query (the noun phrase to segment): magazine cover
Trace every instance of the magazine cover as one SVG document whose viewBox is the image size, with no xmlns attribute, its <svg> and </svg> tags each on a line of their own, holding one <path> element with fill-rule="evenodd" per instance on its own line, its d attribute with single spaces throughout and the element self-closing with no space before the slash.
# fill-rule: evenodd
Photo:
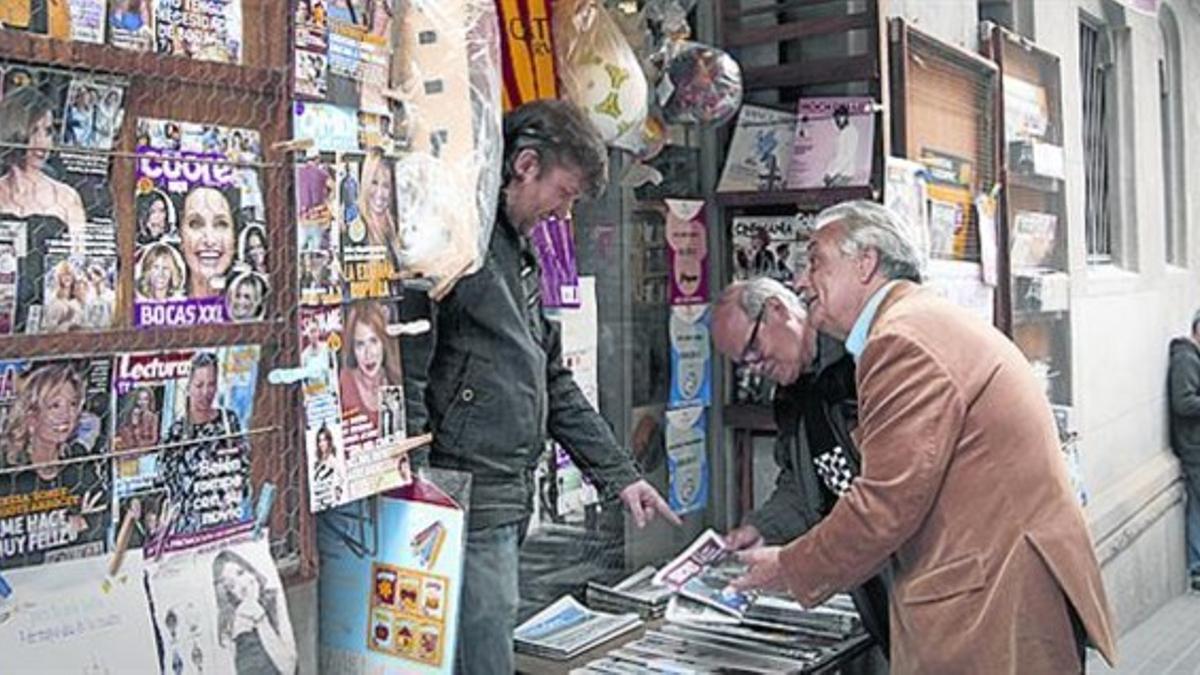
<svg viewBox="0 0 1200 675">
<path fill-rule="evenodd" d="M 398 225 L 393 161 L 377 150 L 373 150 L 360 160 L 347 160 L 336 163 L 335 179 L 338 204 L 335 214 L 341 236 L 341 271 L 344 277 L 344 295 L 350 299 L 387 298 L 399 296 L 401 292 L 391 253 L 397 246 Z"/>
<path fill-rule="evenodd" d="M 1055 248 L 1058 225 L 1057 215 L 1049 213 L 1033 211 L 1017 211 L 1013 217 L 1011 230 L 1010 259 L 1012 269 L 1032 268 L 1053 265 Z"/>
<path fill-rule="evenodd" d="M 388 87 L 391 50 L 390 40 L 394 3 L 383 0 L 336 0 L 325 3 L 328 41 L 328 70 L 326 99 L 330 102 L 359 109 L 367 113 L 387 115 L 391 112 L 382 92 Z"/>
<path fill-rule="evenodd" d="M 204 125 L 179 121 L 143 118 L 138 120 L 135 207 L 136 252 L 132 272 L 134 283 L 134 325 L 140 328 L 197 325 L 261 319 L 269 292 L 269 253 L 262 191 L 258 169 L 246 164 L 262 160 L 258 132 L 244 128 Z"/>
<path fill-rule="evenodd" d="M 110 0 L 69 0 L 70 39 L 78 41 L 96 43 L 103 43 L 105 35 L 106 3 Z"/>
<path fill-rule="evenodd" d="M 107 23 L 108 27 L 108 42 L 116 47 L 138 51 L 151 51 L 155 50 L 154 25 L 154 14 L 157 4 L 162 0 L 110 0 Z"/>
<path fill-rule="evenodd" d="M 0 569 L 26 566 L 103 554 L 110 522 L 110 445 L 108 420 L 111 391 L 112 361 L 106 358 L 77 359 L 0 360 Z"/>
<path fill-rule="evenodd" d="M 552 215 L 538 222 L 531 231 L 529 237 L 538 255 L 542 303 L 544 308 L 560 308 L 578 307 L 580 303 L 579 292 L 579 278 L 572 222 L 570 219 L 561 219 Z"/>
<path fill-rule="evenodd" d="M 338 166 L 332 162 L 315 160 L 298 164 L 295 173 L 295 190 L 299 253 L 298 274 L 302 305 L 340 304 L 343 300 L 342 291 L 340 218 L 338 188 L 344 181 L 339 182 Z"/>
<path fill-rule="evenodd" d="M 74 231 L 81 231 L 86 223 L 113 225 L 113 199 L 109 184 L 109 158 L 101 154 L 74 152 L 74 148 L 107 150 L 114 147 L 123 112 L 125 80 L 13 64 L 0 60 L 3 75 L 0 102 L 0 114 L 10 138 L 25 143 L 27 147 L 4 148 L 0 171 L 0 214 L 20 218 L 38 215 L 56 218 L 68 224 Z M 33 180 L 32 188 L 14 189 L 18 180 Z"/>
<path fill-rule="evenodd" d="M 807 248 L 815 214 L 800 214 L 789 216 L 738 216 L 733 219 L 731 237 L 733 248 L 733 280 L 746 280 L 758 277 L 768 277 L 790 286 L 805 273 L 807 262 Z"/>
<path fill-rule="evenodd" d="M 182 2 L 178 0 L 156 0 L 155 23 L 156 50 L 160 54 L 183 56 L 191 59 L 229 63 L 241 63 L 243 57 L 242 14 L 242 0 L 204 0 L 200 2 Z"/>
<path fill-rule="evenodd" d="M 926 167 L 928 177 L 926 189 L 927 201 L 927 220 L 929 231 L 931 256 L 960 260 L 967 258 L 973 227 L 972 196 L 973 177 L 972 164 L 967 160 L 926 148 L 919 161 Z"/>
<path fill-rule="evenodd" d="M 396 308 L 390 303 L 373 300 L 329 307 L 302 307 L 300 311 L 301 363 L 305 372 L 304 389 L 306 418 L 305 437 L 309 471 L 310 507 L 316 512 L 405 484 L 410 479 L 401 464 L 404 455 L 398 444 L 406 438 L 404 389 L 398 341 L 388 336 L 388 326 L 396 320 Z"/>
<path fill-rule="evenodd" d="M 824 188 L 868 185 L 870 180 L 875 134 L 875 103 L 870 97 L 821 97 L 800 99 L 798 103 L 798 120 L 788 176 L 788 187 L 794 189 Z"/>
<path fill-rule="evenodd" d="M 294 5 L 293 23 L 294 35 L 294 70 L 293 75 L 294 89 L 298 97 L 324 100 L 328 91 L 328 12 L 326 8 L 326 0 L 297 0 Z"/>
<path fill-rule="evenodd" d="M 114 447 L 120 452 L 114 469 L 115 519 L 138 502 L 144 543 L 162 535 L 198 535 L 246 522 L 251 517 L 250 440 L 247 433 L 253 426 L 253 405 L 258 376 L 260 349 L 257 345 L 125 354 L 118 356 L 113 388 L 115 395 L 113 411 Z"/>
<path fill-rule="evenodd" d="M 704 532 L 681 554 L 661 568 L 654 577 L 654 583 L 672 588 L 682 595 L 741 618 L 753 600 L 755 593 L 734 591 L 728 588 L 730 582 L 744 572 L 744 566 L 738 562 L 734 553 L 726 547 L 720 535 L 710 529 Z"/>
<path fill-rule="evenodd" d="M 146 582 L 153 610 L 152 618 L 161 650 L 161 672 L 182 675 L 217 673 L 233 675 L 256 675 L 268 673 L 291 675 L 297 671 L 297 651 L 283 586 L 269 548 L 267 536 L 217 544 L 171 555 L 147 566 Z"/>
<path fill-rule="evenodd" d="M 783 190 L 787 187 L 785 179 L 791 163 L 792 147 L 795 141 L 797 117 L 793 113 L 745 103 L 741 108 L 730 142 L 724 168 L 717 187 L 718 192 Z"/>
</svg>

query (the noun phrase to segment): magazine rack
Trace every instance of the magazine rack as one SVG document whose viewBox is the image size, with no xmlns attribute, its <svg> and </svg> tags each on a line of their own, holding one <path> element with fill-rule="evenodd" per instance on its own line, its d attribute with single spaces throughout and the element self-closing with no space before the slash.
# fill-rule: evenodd
<svg viewBox="0 0 1200 675">
<path fill-rule="evenodd" d="M 801 97 L 851 95 L 872 97 L 883 109 L 876 121 L 871 177 L 868 186 L 761 192 L 727 192 L 717 194 L 721 224 L 713 235 L 716 250 L 723 251 L 721 285 L 730 280 L 733 267 L 730 227 L 736 215 L 780 215 L 814 211 L 850 199 L 882 199 L 884 157 L 890 155 L 887 50 L 884 0 L 855 3 L 844 0 L 821 0 L 800 3 L 783 0 L 761 3 L 724 0 L 718 2 L 718 44 L 731 51 L 743 66 L 745 102 L 794 111 Z M 754 437 L 772 435 L 775 429 L 769 404 L 736 402 L 734 386 L 726 387 L 723 425 L 733 433 L 738 496 L 730 514 L 734 525 L 754 506 Z M 723 381 L 735 382 L 729 368 Z"/>
<path fill-rule="evenodd" d="M 1007 310 L 998 315 L 998 321 L 1031 362 L 1048 372 L 1050 401 L 1055 405 L 1070 406 L 1072 401 L 1069 294 L 1064 292 L 1069 281 L 1066 196 L 1062 175 L 1045 175 L 1046 168 L 1035 163 L 1033 148 L 1038 146 L 1038 154 L 1062 152 L 1061 70 L 1058 57 L 1039 48 L 1019 36 L 999 26 L 984 23 L 980 37 L 1001 71 L 1000 99 L 996 109 L 1001 138 L 999 152 L 1003 173 L 999 226 L 1001 230 L 1001 268 L 1008 271 Z"/>
<path fill-rule="evenodd" d="M 224 64 L 125 50 L 109 45 L 65 41 L 0 29 L 0 53 L 6 63 L 69 70 L 80 74 L 121 76 L 128 79 L 118 140 L 110 155 L 108 183 L 113 199 L 119 264 L 114 325 L 109 331 L 0 336 L 0 359 L 64 356 L 107 356 L 121 353 L 249 344 L 262 345 L 252 419 L 243 425 L 251 447 L 253 494 L 257 497 L 264 482 L 276 485 L 275 506 L 268 521 L 273 552 L 284 575 L 295 581 L 315 575 L 315 551 L 302 452 L 296 450 L 302 411 L 297 390 L 266 384 L 267 371 L 298 362 L 295 232 L 292 210 L 292 163 L 278 145 L 289 139 L 290 93 L 288 30 L 288 3 L 275 0 L 243 0 L 242 65 Z M 251 128 L 261 133 L 262 161 L 259 170 L 268 226 L 270 292 L 262 319 L 246 323 L 138 330 L 133 325 L 133 281 L 130 272 L 134 258 L 135 125 L 140 116 Z"/>
</svg>

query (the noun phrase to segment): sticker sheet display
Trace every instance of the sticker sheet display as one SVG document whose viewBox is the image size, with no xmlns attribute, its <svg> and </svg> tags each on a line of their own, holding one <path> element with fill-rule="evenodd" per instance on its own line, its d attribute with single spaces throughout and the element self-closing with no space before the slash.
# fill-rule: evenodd
<svg viewBox="0 0 1200 675">
<path fill-rule="evenodd" d="M 708 257 L 707 234 L 703 212 L 704 202 L 695 200 L 670 200 L 666 201 L 667 212 L 665 229 L 670 270 L 670 304 L 675 305 L 705 303 L 708 295 L 708 275 L 707 267 Z"/>
<path fill-rule="evenodd" d="M 132 270 L 134 282 L 134 325 L 140 328 L 201 325 L 261 319 L 269 289 L 268 276 L 269 256 L 264 203 L 257 169 L 248 165 L 261 160 L 259 134 L 254 130 L 169 120 L 143 118 L 138 121 L 135 209 L 136 254 Z"/>
<path fill-rule="evenodd" d="M 103 554 L 110 523 L 110 441 L 107 421 L 111 390 L 112 362 L 107 358 L 0 361 L 0 569 L 26 566 Z"/>
<path fill-rule="evenodd" d="M 126 81 L 116 78 L 88 76 L 0 61 L 0 119 L 17 130 L 13 139 L 28 146 L 0 150 L 5 159 L 0 164 L 0 334 L 103 330 L 113 326 L 116 294 L 116 240 L 107 151 L 114 148 L 122 121 Z"/>
<path fill-rule="evenodd" d="M 283 587 L 266 536 L 173 554 L 148 568 L 147 584 L 153 604 L 153 621 L 162 649 L 161 672 L 185 675 L 208 673 L 227 673 L 233 675 L 294 674 L 297 667 L 297 650 Z"/>
<path fill-rule="evenodd" d="M 703 510 L 707 505 L 710 480 L 710 473 L 706 453 L 706 415 L 703 406 L 666 411 L 667 424 L 665 434 L 668 474 L 668 503 L 674 513 L 683 514 Z"/>
<path fill-rule="evenodd" d="M 381 301 L 361 301 L 339 307 L 301 307 L 300 322 L 306 427 L 305 434 L 309 471 L 311 508 L 315 512 L 407 483 L 410 478 L 401 462 L 404 455 L 399 446 L 406 436 L 404 392 L 398 341 L 386 334 L 395 317 L 395 305 Z"/>
<path fill-rule="evenodd" d="M 320 599 L 320 672 L 336 675 L 367 672 L 452 673 L 461 593 L 464 535 L 464 513 L 459 505 L 428 480 L 418 478 L 410 485 L 379 497 L 376 521 L 367 526 L 378 533 L 377 545 L 368 550 L 349 545 L 351 534 L 344 524 L 358 517 L 355 504 L 322 515 L 317 541 L 321 556 Z"/>
<path fill-rule="evenodd" d="M 708 305 L 682 305 L 671 307 L 669 326 L 671 349 L 671 385 L 669 406 L 673 408 L 710 405 L 711 401 L 711 351 Z"/>
<path fill-rule="evenodd" d="M 7 602 L 0 598 L 0 650 L 7 669 L 13 664 L 30 668 L 27 672 L 109 674 L 158 673 L 158 658 L 149 608 L 143 585 L 143 562 L 139 551 L 126 553 L 120 572 L 121 576 L 106 587 L 102 585 L 109 563 L 108 557 L 95 557 L 6 572 L 5 576 L 14 592 Z"/>
<path fill-rule="evenodd" d="M 114 467 L 115 525 L 135 502 L 139 513 L 137 539 L 145 544 L 164 532 L 174 537 L 197 536 L 247 522 L 251 516 L 250 443 L 247 433 L 252 426 L 254 396 L 258 378 L 260 348 L 254 345 L 120 355 L 114 380 L 114 444 L 120 453 Z"/>
</svg>

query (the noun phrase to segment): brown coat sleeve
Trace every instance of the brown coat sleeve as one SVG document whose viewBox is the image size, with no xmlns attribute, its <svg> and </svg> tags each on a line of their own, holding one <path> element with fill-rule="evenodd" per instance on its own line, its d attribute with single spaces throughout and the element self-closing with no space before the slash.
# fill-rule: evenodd
<svg viewBox="0 0 1200 675">
<path fill-rule="evenodd" d="M 834 593 L 857 585 L 878 571 L 886 561 L 915 532 L 925 518 L 940 487 L 964 422 L 965 402 L 943 365 L 914 339 L 889 333 L 870 338 L 858 367 L 861 422 L 856 432 L 863 463 L 862 474 L 821 523 L 783 549 L 781 556 L 785 579 L 794 597 L 807 607 L 818 604 Z"/>
</svg>

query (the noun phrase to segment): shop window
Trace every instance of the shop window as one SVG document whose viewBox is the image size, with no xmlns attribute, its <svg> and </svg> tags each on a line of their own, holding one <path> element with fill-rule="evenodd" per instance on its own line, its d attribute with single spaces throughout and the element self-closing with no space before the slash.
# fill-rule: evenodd
<svg viewBox="0 0 1200 675">
<path fill-rule="evenodd" d="M 1117 221 L 1113 195 L 1115 161 L 1113 140 L 1117 107 L 1113 72 L 1112 43 L 1106 26 L 1084 16 L 1079 23 L 1080 68 L 1082 100 L 1082 124 L 1085 167 L 1085 236 L 1088 263 L 1116 263 Z"/>
<path fill-rule="evenodd" d="M 1163 174 L 1162 185 L 1163 189 L 1165 249 L 1166 261 L 1172 265 L 1186 266 L 1186 199 L 1185 164 L 1184 160 L 1185 144 L 1182 108 L 1182 89 L 1179 27 L 1172 11 L 1164 5 L 1160 9 L 1159 22 L 1162 51 L 1159 61 L 1159 95 Z"/>
</svg>

